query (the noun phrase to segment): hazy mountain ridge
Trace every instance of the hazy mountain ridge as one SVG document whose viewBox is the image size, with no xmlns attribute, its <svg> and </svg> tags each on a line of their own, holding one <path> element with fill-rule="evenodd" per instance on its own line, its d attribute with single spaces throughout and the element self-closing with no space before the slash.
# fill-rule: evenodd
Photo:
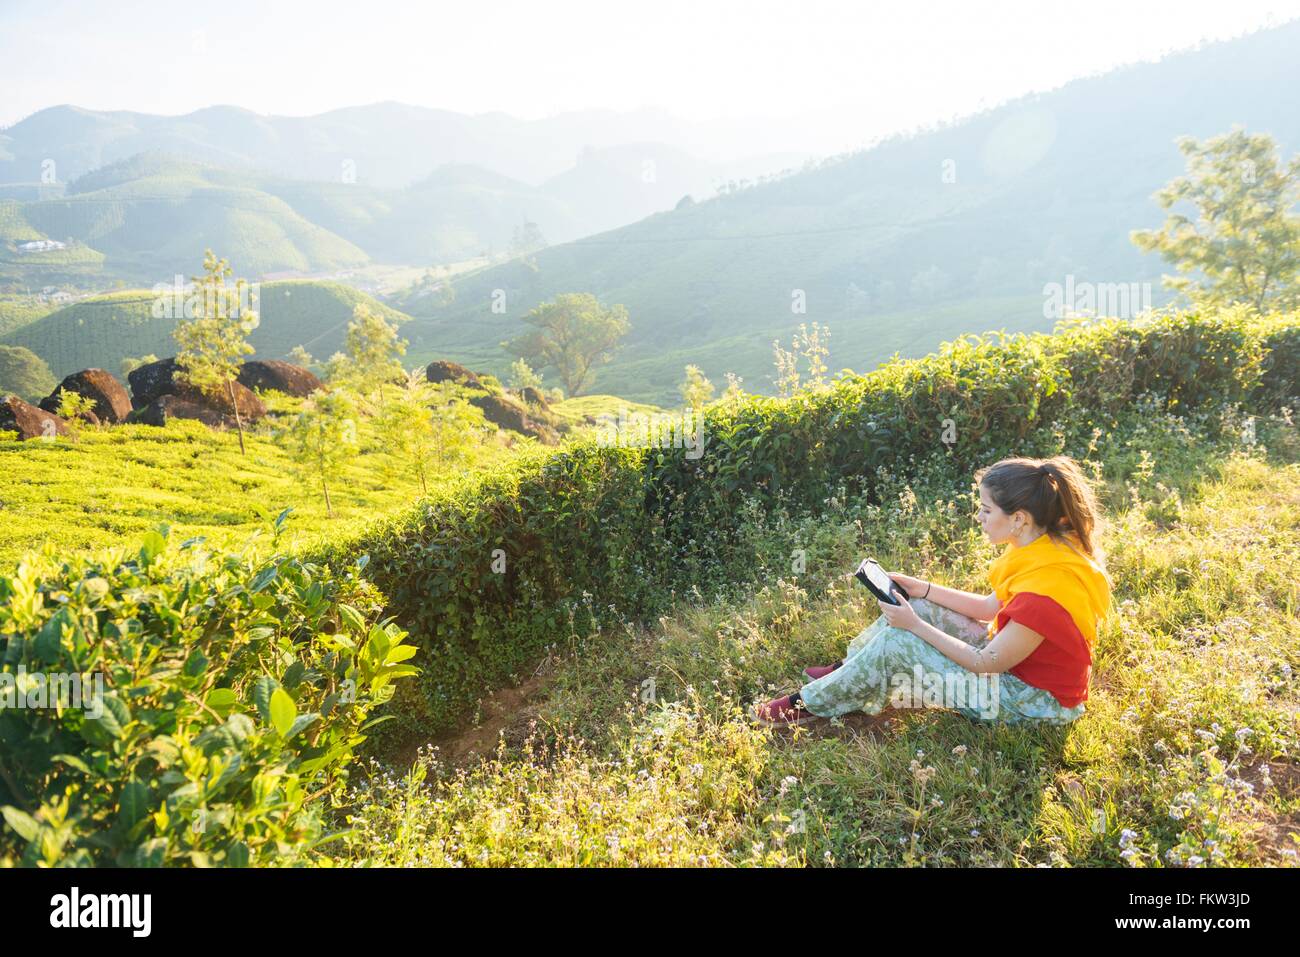
<svg viewBox="0 0 1300 957">
<path fill-rule="evenodd" d="M 622 113 L 595 110 L 566 113 L 540 120 L 522 120 L 499 113 L 471 115 L 394 103 L 377 103 L 305 117 L 266 116 L 233 106 L 214 106 L 176 117 L 120 111 L 103 113 L 66 104 L 39 111 L 0 133 L 0 183 L 39 182 L 46 160 L 52 160 L 58 181 L 71 181 L 91 171 L 141 153 L 163 152 L 222 166 L 262 170 L 289 178 L 342 182 L 348 179 L 380 188 L 402 188 L 414 184 L 445 164 L 477 165 L 534 186 L 571 169 L 582 152 L 643 143 L 688 153 L 722 177 L 734 162 L 774 169 L 799 163 L 808 155 L 794 151 L 765 157 L 737 152 L 721 155 L 685 123 L 654 109 Z"/>
<path fill-rule="evenodd" d="M 769 386 L 772 338 L 787 338 L 801 321 L 831 325 L 831 367 L 869 368 L 895 351 L 922 354 L 944 338 L 979 329 L 1045 329 L 1044 287 L 1051 283 L 1138 285 L 1157 304 L 1164 296 L 1158 278 L 1170 268 L 1132 246 L 1128 233 L 1163 220 L 1151 194 L 1184 169 L 1176 137 L 1224 134 L 1235 124 L 1274 135 L 1288 157 L 1300 146 L 1300 113 L 1277 90 L 1300 88 L 1300 24 L 1294 24 L 1071 83 L 922 134 L 893 138 L 872 149 L 837 158 L 812 169 L 542 251 L 529 264 L 507 263 L 456 280 L 456 298 L 445 306 L 429 298 L 417 309 L 424 317 L 407 328 L 416 350 L 506 364 L 495 345 L 518 330 L 520 318 L 536 303 L 562 292 L 587 291 L 627 307 L 634 327 L 621 356 L 601 374 L 629 385 L 628 396 L 652 402 L 670 398 L 684 363 L 697 361 L 717 383 L 725 370 L 740 373 L 752 389 Z M 494 290 L 505 291 L 506 313 L 491 312 Z"/>
</svg>

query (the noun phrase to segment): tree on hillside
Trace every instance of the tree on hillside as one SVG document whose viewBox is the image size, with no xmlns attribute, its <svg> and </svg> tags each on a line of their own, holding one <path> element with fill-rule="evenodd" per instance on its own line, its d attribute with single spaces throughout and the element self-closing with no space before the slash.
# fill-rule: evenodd
<svg viewBox="0 0 1300 957">
<path fill-rule="evenodd" d="M 526 388 L 542 389 L 542 376 L 534 371 L 525 359 L 519 358 L 511 364 L 508 382 L 511 389 L 519 393 Z"/>
<path fill-rule="evenodd" d="M 293 364 L 310 369 L 315 365 L 315 359 L 306 349 L 303 345 L 299 344 L 288 353 L 287 360 Z"/>
<path fill-rule="evenodd" d="M 1259 311 L 1290 308 L 1300 303 L 1300 218 L 1293 213 L 1300 196 L 1300 155 L 1283 165 L 1271 135 L 1252 135 L 1235 128 L 1231 133 L 1200 142 L 1185 136 L 1177 145 L 1187 159 L 1187 174 L 1170 182 L 1154 196 L 1163 209 L 1170 211 L 1160 230 L 1137 230 L 1130 237 L 1141 250 L 1157 252 L 1185 275 L 1164 277 L 1165 285 L 1186 295 L 1194 304 L 1215 307 L 1243 301 Z M 1192 205 L 1194 216 L 1172 210 L 1180 203 Z"/>
<path fill-rule="evenodd" d="M 24 347 L 0 345 L 0 399 L 11 393 L 28 402 L 37 402 L 53 391 L 57 384 L 46 362 L 34 353 Z"/>
<path fill-rule="evenodd" d="M 455 382 L 429 383 L 420 369 L 409 374 L 405 384 L 387 404 L 375 424 L 381 447 L 390 455 L 400 471 L 413 473 L 418 479 L 424 494 L 428 494 L 428 477 L 437 470 L 462 462 L 473 445 L 475 434 L 484 428 L 483 413 L 460 396 L 460 388 Z"/>
<path fill-rule="evenodd" d="M 590 293 L 572 293 L 558 295 L 554 301 L 541 304 L 526 315 L 523 321 L 535 328 L 502 345 L 509 351 L 537 368 L 549 366 L 556 370 L 569 397 L 577 396 L 586 384 L 594 367 L 611 360 L 619 342 L 631 328 L 625 309 L 621 304 L 606 308 Z"/>
<path fill-rule="evenodd" d="M 233 386 L 242 358 L 254 351 L 245 338 L 258 326 L 258 316 L 251 303 L 246 282 L 241 279 L 232 284 L 227 282 L 232 272 L 228 262 L 215 256 L 211 250 L 205 251 L 204 276 L 194 278 L 198 315 L 181 319 L 172 333 L 178 346 L 177 362 L 181 378 L 208 395 L 216 396 L 225 390 L 235 416 L 241 453 L 246 453 L 242 421 Z"/>
<path fill-rule="evenodd" d="M 509 249 L 510 258 L 519 258 L 535 272 L 538 268 L 532 254 L 545 248 L 548 244 L 537 223 L 525 220 L 520 226 L 515 227 Z"/>
<path fill-rule="evenodd" d="M 703 374 L 699 367 L 692 364 L 685 367 L 685 378 L 679 387 L 680 394 L 688 408 L 698 412 L 714 396 L 714 386 Z"/>
<path fill-rule="evenodd" d="M 344 353 L 335 353 L 326 366 L 326 379 L 334 385 L 351 388 L 364 395 L 376 394 L 382 407 L 384 386 L 401 380 L 405 374 L 400 358 L 406 351 L 407 341 L 398 337 L 396 326 L 366 304 L 360 302 L 354 309 L 353 319 L 349 323 Z"/>
<path fill-rule="evenodd" d="M 320 482 L 329 518 L 333 517 L 330 483 L 336 478 L 345 464 L 358 454 L 359 448 L 356 423 L 357 410 L 351 395 L 344 388 L 327 393 L 319 389 L 305 400 L 301 409 L 283 432 L 278 436 L 305 477 Z"/>
</svg>

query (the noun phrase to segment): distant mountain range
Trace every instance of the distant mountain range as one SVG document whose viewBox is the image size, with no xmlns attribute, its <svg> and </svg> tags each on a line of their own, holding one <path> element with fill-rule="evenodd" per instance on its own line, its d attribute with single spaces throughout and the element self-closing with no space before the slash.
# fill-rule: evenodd
<svg viewBox="0 0 1300 957">
<path fill-rule="evenodd" d="M 307 118 L 267 117 L 223 106 L 180 117 L 94 112 L 66 106 L 44 110 L 0 133 L 0 275 L 43 285 L 51 278 L 90 286 L 116 278 L 140 283 L 194 270 L 195 253 L 212 246 L 249 277 L 286 272 L 322 274 L 370 262 L 428 266 L 506 252 L 516 229 L 531 221 L 550 242 L 563 242 L 632 222 L 676 204 L 685 194 L 704 199 L 726 182 L 757 178 L 805 161 L 804 153 L 772 154 L 719 163 L 700 159 L 678 147 L 636 135 L 626 114 L 573 114 L 529 123 L 494 114 L 478 117 L 381 103 Z M 22 243 L 44 239 L 66 243 L 68 251 L 41 259 L 20 255 Z"/>
<path fill-rule="evenodd" d="M 383 189 L 407 187 L 447 164 L 480 166 L 529 185 L 538 185 L 579 165 L 582 154 L 646 143 L 644 156 L 653 158 L 658 147 L 691 154 L 718 176 L 733 161 L 753 167 L 753 156 L 765 170 L 798 164 L 809 155 L 794 148 L 776 155 L 764 148 L 744 148 L 767 140 L 687 123 L 661 110 L 565 112 L 543 120 L 522 120 L 499 113 L 469 115 L 390 102 L 342 109 L 307 117 L 266 116 L 233 106 L 215 106 L 177 117 L 121 111 L 95 111 L 68 105 L 46 108 L 0 132 L 0 183 L 40 183 L 52 171 L 60 182 L 71 182 L 86 173 L 141 153 L 160 152 L 223 167 L 263 170 L 283 177 L 331 182 L 350 181 Z"/>
<path fill-rule="evenodd" d="M 414 355 L 445 356 L 500 372 L 510 362 L 497 345 L 521 329 L 520 318 L 538 302 L 564 292 L 584 291 L 627 307 L 633 327 L 625 348 L 597 377 L 591 388 L 658 403 L 672 401 L 685 362 L 696 363 L 718 384 L 726 370 L 743 375 L 747 389 L 771 389 L 772 339 L 787 341 L 801 321 L 831 327 L 831 368 L 864 371 L 894 352 L 922 354 L 944 339 L 979 330 L 1050 328 L 1054 320 L 1045 314 L 1045 288 L 1133 292 L 1128 308 L 1165 299 L 1158 279 L 1170 267 L 1131 245 L 1129 232 L 1164 220 L 1151 194 L 1184 169 L 1175 141 L 1180 135 L 1208 138 L 1237 126 L 1274 135 L 1287 158 L 1300 148 L 1300 117 L 1293 91 L 1300 89 L 1300 22 L 1079 81 L 1047 94 L 1031 96 L 932 132 L 901 138 L 767 183 L 653 215 L 628 226 L 545 249 L 534 256 L 456 277 L 453 298 L 413 295 L 394 303 L 417 318 L 405 327 Z"/>
</svg>

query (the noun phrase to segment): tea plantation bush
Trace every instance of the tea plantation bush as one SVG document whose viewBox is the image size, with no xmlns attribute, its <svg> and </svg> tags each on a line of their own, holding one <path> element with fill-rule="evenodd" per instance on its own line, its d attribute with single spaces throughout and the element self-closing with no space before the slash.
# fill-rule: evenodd
<svg viewBox="0 0 1300 957">
<path fill-rule="evenodd" d="M 292 558 L 212 554 L 194 540 L 176 547 L 162 530 L 148 534 L 138 551 L 91 558 L 57 559 L 49 548 L 0 578 L 0 803 L 6 827 L 0 828 L 0 864 L 63 865 L 269 864 L 310 861 L 325 835 L 323 802 L 340 793 L 354 749 L 363 742 L 372 711 L 391 696 L 394 681 L 416 670 L 406 662 L 416 651 L 393 621 L 378 618 L 384 598 L 352 568 L 345 574 Z"/>
<path fill-rule="evenodd" d="M 332 546 L 321 559 L 371 558 L 368 574 L 389 599 L 388 612 L 419 638 L 422 679 L 401 686 L 389 709 L 398 717 L 384 732 L 429 735 L 463 722 L 483 691 L 521 675 L 554 644 L 664 609 L 683 592 L 733 587 L 751 580 L 757 570 L 754 516 L 815 513 L 832 498 L 877 502 L 877 490 L 895 475 L 965 484 L 974 469 L 1009 454 L 1049 454 L 1116 424 L 1118 415 L 1135 408 L 1190 414 L 1242 406 L 1263 412 L 1276 410 L 1295 396 L 1299 325 L 1294 316 L 1259 321 L 1240 310 L 1211 315 L 1164 314 L 1137 323 L 1112 321 L 1067 327 L 1054 335 L 966 337 L 919 361 L 891 362 L 866 375 L 840 378 L 831 387 L 780 400 L 754 396 L 709 407 L 704 422 L 705 451 L 695 458 L 680 447 L 607 448 L 591 440 L 516 462 L 508 469 L 426 501 L 409 514 Z"/>
</svg>

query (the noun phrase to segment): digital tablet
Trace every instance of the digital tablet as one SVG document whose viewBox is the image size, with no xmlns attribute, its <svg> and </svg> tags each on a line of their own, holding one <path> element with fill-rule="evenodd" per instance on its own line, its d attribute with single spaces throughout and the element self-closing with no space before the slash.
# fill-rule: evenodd
<svg viewBox="0 0 1300 957">
<path fill-rule="evenodd" d="M 879 563 L 873 559 L 864 559 L 855 572 L 855 577 L 874 594 L 878 600 L 895 605 L 901 604 L 899 598 L 906 598 L 905 592 L 888 575 Z"/>
</svg>

